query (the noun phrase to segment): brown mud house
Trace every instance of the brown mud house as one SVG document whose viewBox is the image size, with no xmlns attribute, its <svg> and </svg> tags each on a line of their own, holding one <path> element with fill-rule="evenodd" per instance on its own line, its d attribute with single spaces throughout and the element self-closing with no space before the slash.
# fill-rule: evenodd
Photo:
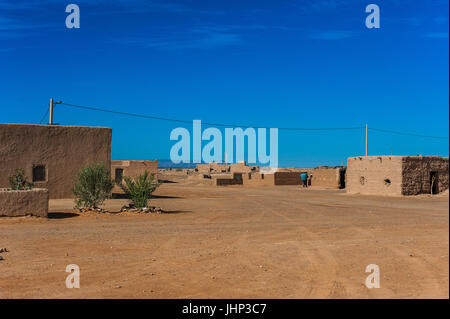
<svg viewBox="0 0 450 319">
<path fill-rule="evenodd" d="M 135 178 L 147 171 L 151 175 L 153 175 L 156 179 L 158 171 L 158 160 L 111 160 L 111 171 L 116 182 L 120 183 L 125 175 L 126 176 L 134 179 Z"/>
<path fill-rule="evenodd" d="M 346 178 L 346 187 L 348 193 L 372 194 L 377 195 L 407 195 L 430 194 L 437 194 L 446 190 L 449 186 L 449 157 L 431 156 L 363 156 L 348 158 Z"/>
<path fill-rule="evenodd" d="M 100 162 L 104 163 L 108 169 L 111 164 L 111 145 L 112 129 L 104 127 L 92 127 L 24 124 L 0 124 L 0 187 L 10 187 L 9 178 L 18 167 L 24 169 L 28 179 L 33 182 L 36 188 L 47 188 L 49 193 L 49 198 L 73 198 L 72 190 L 78 171 L 85 166 Z"/>
</svg>

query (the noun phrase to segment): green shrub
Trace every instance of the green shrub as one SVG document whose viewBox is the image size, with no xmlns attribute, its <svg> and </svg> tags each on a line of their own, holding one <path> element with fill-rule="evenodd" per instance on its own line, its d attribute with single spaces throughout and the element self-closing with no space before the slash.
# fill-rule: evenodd
<svg viewBox="0 0 450 319">
<path fill-rule="evenodd" d="M 33 188 L 34 184 L 30 182 L 28 182 L 23 169 L 16 169 L 14 173 L 14 174 L 9 177 L 9 180 L 11 187 L 12 190 L 28 190 Z"/>
<path fill-rule="evenodd" d="M 86 208 L 96 208 L 104 202 L 104 200 L 111 196 L 111 192 L 114 186 L 114 182 L 110 177 L 110 173 L 103 163 L 97 163 L 90 166 L 86 166 L 80 170 L 77 176 L 78 181 L 74 184 L 73 191 L 75 198 L 76 207 L 79 208 L 83 207 Z"/>
<path fill-rule="evenodd" d="M 155 178 L 146 171 L 143 175 L 138 176 L 135 180 L 128 177 L 123 177 L 123 181 L 120 185 L 125 192 L 129 196 L 132 203 L 136 208 L 142 208 L 147 207 L 148 202 L 152 194 L 160 184 Z"/>
</svg>

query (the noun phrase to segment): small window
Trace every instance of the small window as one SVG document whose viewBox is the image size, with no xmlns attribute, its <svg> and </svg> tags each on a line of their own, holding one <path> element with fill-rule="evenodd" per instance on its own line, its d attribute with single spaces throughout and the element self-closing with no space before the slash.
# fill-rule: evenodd
<svg viewBox="0 0 450 319">
<path fill-rule="evenodd" d="M 123 169 L 119 168 L 116 168 L 115 171 L 115 182 L 117 183 L 121 183 L 123 178 Z"/>
<path fill-rule="evenodd" d="M 364 176 L 361 176 L 360 179 L 360 184 L 363 185 L 365 184 L 365 180 L 366 181 Z"/>
<path fill-rule="evenodd" d="M 390 186 L 391 184 L 391 183 L 390 179 L 384 179 L 384 183 L 386 186 Z"/>
<path fill-rule="evenodd" d="M 33 168 L 33 182 L 41 182 L 46 181 L 46 169 L 45 165 L 34 165 Z"/>
</svg>

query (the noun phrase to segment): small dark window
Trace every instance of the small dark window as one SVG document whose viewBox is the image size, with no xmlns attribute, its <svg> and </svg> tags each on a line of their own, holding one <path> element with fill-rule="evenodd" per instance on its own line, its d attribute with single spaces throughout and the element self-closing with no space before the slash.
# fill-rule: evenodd
<svg viewBox="0 0 450 319">
<path fill-rule="evenodd" d="M 363 185 L 365 184 L 366 180 L 364 176 L 361 176 L 360 179 L 360 184 Z"/>
<path fill-rule="evenodd" d="M 123 174 L 123 169 L 117 168 L 115 170 L 115 179 L 116 183 L 120 183 L 122 182 Z"/>
<path fill-rule="evenodd" d="M 39 182 L 46 181 L 46 170 L 45 165 L 34 165 L 33 168 L 33 182 Z"/>
<path fill-rule="evenodd" d="M 391 183 L 390 179 L 384 179 L 384 182 L 386 186 L 390 186 L 391 184 Z"/>
</svg>

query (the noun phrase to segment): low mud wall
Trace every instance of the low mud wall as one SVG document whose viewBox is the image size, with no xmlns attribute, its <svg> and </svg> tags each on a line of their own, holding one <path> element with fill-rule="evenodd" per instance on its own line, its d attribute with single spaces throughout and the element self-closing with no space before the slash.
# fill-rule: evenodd
<svg viewBox="0 0 450 319">
<path fill-rule="evenodd" d="M 18 190 L 0 189 L 0 216 L 4 216 L 13 217 L 31 215 L 41 217 L 48 217 L 48 204 L 49 194 L 47 189 Z"/>
</svg>

